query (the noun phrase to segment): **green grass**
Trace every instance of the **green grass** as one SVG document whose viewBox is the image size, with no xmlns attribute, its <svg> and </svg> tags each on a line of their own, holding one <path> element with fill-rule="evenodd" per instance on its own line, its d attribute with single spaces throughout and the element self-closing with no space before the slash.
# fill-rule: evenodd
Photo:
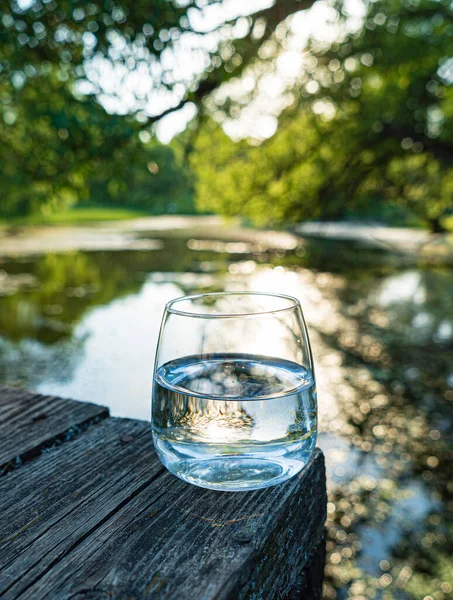
<svg viewBox="0 0 453 600">
<path fill-rule="evenodd" d="M 105 221 L 115 221 L 132 219 L 151 215 L 146 211 L 137 209 L 117 207 L 89 206 L 78 206 L 49 215 L 33 215 L 25 217 L 5 220 L 0 220 L 0 225 L 41 225 L 45 224 L 56 225 L 68 225 L 88 223 L 93 223 Z"/>
<path fill-rule="evenodd" d="M 104 221 L 115 221 L 128 220 L 153 215 L 150 211 L 131 208 L 96 205 L 84 205 L 82 204 L 63 211 L 58 212 L 46 216 L 37 214 L 25 217 L 17 217 L 9 219 L 0 219 L 0 227 L 4 226 L 39 225 L 62 225 L 93 224 Z M 427 225 L 422 222 L 414 219 L 404 222 L 406 223 L 392 222 L 394 226 L 403 226 L 424 228 Z M 443 218 L 443 226 L 449 231 L 453 231 L 453 214 Z M 351 213 L 349 216 L 358 216 Z"/>
</svg>

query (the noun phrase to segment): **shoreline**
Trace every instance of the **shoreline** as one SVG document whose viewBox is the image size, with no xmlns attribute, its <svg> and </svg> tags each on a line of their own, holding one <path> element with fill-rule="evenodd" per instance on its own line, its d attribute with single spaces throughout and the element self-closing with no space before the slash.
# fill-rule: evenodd
<svg viewBox="0 0 453 600">
<path fill-rule="evenodd" d="M 56 252 L 142 250 L 160 250 L 163 246 L 163 238 L 178 237 L 254 243 L 277 249 L 291 250 L 306 243 L 310 239 L 320 239 L 336 241 L 361 243 L 366 246 L 415 256 L 423 261 L 453 265 L 453 233 L 433 234 L 425 230 L 386 227 L 357 223 L 334 222 L 297 224 L 289 230 L 254 229 L 242 226 L 239 219 L 226 220 L 217 216 L 196 216 L 166 215 L 82 225 L 25 225 L 0 228 L 0 258 L 10 258 Z"/>
<path fill-rule="evenodd" d="M 288 231 L 275 231 L 246 228 L 241 226 L 238 219 L 226 221 L 216 216 L 163 216 L 161 217 L 146 217 L 122 221 L 100 222 L 95 225 L 59 226 L 61 225 L 23 226 L 0 230 L 0 258 L 44 254 L 48 252 L 60 252 L 110 250 L 157 250 L 162 248 L 163 244 L 162 240 L 171 237 L 195 238 L 263 244 L 277 249 L 292 250 L 302 243 L 301 237 Z"/>
</svg>

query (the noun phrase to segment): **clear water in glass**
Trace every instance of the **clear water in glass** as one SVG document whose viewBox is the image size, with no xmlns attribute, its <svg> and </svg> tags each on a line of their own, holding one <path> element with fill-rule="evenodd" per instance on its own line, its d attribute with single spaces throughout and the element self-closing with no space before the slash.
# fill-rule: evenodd
<svg viewBox="0 0 453 600">
<path fill-rule="evenodd" d="M 178 344 L 166 344 L 174 348 L 175 357 L 165 361 L 161 358 L 158 348 L 154 381 L 152 423 L 155 446 L 161 461 L 174 474 L 186 481 L 199 486 L 218 490 L 241 491 L 261 488 L 280 483 L 297 474 L 308 462 L 316 445 L 317 425 L 317 409 L 316 386 L 308 347 L 304 353 L 301 348 L 308 340 L 306 331 L 292 331 L 287 339 L 287 323 L 304 325 L 301 317 L 294 319 L 285 314 L 252 312 L 235 314 L 226 321 L 224 316 L 232 313 L 195 313 L 209 316 L 209 326 L 198 327 L 203 351 L 179 357 Z M 275 332 L 275 325 L 271 325 L 272 317 L 282 326 L 283 340 L 276 335 L 274 347 L 276 356 L 248 352 L 230 351 L 205 352 L 216 347 L 220 350 L 254 346 L 258 329 L 269 327 Z M 253 324 L 247 323 L 240 328 L 245 338 L 231 344 L 237 326 L 233 320 L 244 319 L 244 315 L 255 317 Z M 164 317 L 159 346 L 168 329 L 168 320 L 172 318 L 171 312 Z M 197 318 L 190 314 L 173 314 L 182 328 L 183 319 Z M 299 308 L 297 300 L 292 299 L 295 311 Z M 247 343 L 247 333 L 254 343 Z M 161 346 L 161 355 L 166 353 Z"/>
</svg>

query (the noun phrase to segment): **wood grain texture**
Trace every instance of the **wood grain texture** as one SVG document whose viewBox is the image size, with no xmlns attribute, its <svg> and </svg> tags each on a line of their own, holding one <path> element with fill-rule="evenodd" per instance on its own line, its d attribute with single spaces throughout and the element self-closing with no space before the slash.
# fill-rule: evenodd
<svg viewBox="0 0 453 600">
<path fill-rule="evenodd" d="M 149 435 L 141 431 L 139 436 L 122 451 L 118 449 L 112 460 L 97 460 L 97 451 L 93 448 L 91 459 L 83 465 L 83 474 L 78 464 L 58 465 L 47 456 L 40 458 L 49 462 L 42 470 L 41 486 L 54 466 L 61 473 L 51 490 L 45 491 L 47 504 L 40 497 L 29 507 L 33 494 L 32 484 L 20 510 L 4 511 L 4 501 L 0 509 L 9 522 L 14 514 L 22 516 L 16 526 L 10 528 L 0 553 L 0 589 L 5 598 L 191 598 L 283 598 L 291 593 L 317 544 L 324 521 L 323 460 L 319 451 L 302 477 L 277 487 L 257 492 L 232 494 L 206 491 L 187 485 L 163 470 L 151 450 Z M 104 432 L 111 423 L 124 426 L 120 421 L 98 425 L 96 434 L 108 442 L 112 438 Z M 25 479 L 26 467 L 6 478 Z M 92 430 L 82 436 L 94 438 Z M 77 447 L 80 439 L 70 444 Z M 132 434 L 129 426 L 126 436 Z"/>
<path fill-rule="evenodd" d="M 108 409 L 97 405 L 48 396 L 44 396 L 16 389 L 0 387 L 0 474 L 5 473 L 21 462 L 39 454 L 44 448 L 58 440 L 63 440 L 71 437 L 89 423 L 108 416 Z"/>
<path fill-rule="evenodd" d="M 324 461 L 321 451 L 317 450 L 309 464 L 301 474 L 282 485 L 254 492 L 231 493 L 203 490 L 180 481 L 163 468 L 154 451 L 148 422 L 108 418 L 90 426 L 75 437 L 51 448 L 0 479 L 0 599 L 56 600 L 151 599 L 211 600 L 301 598 L 305 600 L 320 600 L 322 555 L 312 558 L 319 548 L 325 518 L 326 502 Z M 5 403 L 14 420 L 18 412 Z M 8 419 L 2 415 L 0 427 L 6 426 Z M 37 398 L 38 404 L 49 400 Z"/>
<path fill-rule="evenodd" d="M 163 469 L 154 452 L 148 423 L 119 419 L 106 419 L 95 425 L 72 441 L 65 443 L 0 479 L 0 597 L 14 597 L 24 591 L 65 556 L 125 504 L 131 501 L 137 492 L 146 487 Z"/>
<path fill-rule="evenodd" d="M 326 532 L 324 529 L 317 547 L 311 557 L 309 562 L 302 572 L 298 577 L 298 579 L 287 598 L 287 600 L 322 600 L 322 586 L 324 578 L 324 573 L 326 554 Z"/>
</svg>

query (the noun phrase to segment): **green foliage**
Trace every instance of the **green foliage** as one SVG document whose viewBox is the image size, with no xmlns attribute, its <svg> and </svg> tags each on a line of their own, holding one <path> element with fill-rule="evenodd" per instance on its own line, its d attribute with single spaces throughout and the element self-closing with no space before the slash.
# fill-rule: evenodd
<svg viewBox="0 0 453 600">
<path fill-rule="evenodd" d="M 302 73 L 291 91 L 295 99 L 292 107 L 282 117 L 280 127 L 275 136 L 258 147 L 242 143 L 235 146 L 227 137 L 207 129 L 201 135 L 196 147 L 201 156 L 194 156 L 192 163 L 197 175 L 197 193 L 201 207 L 230 215 L 245 214 L 259 224 L 308 219 L 339 217 L 361 205 L 392 203 L 408 208 L 436 229 L 440 227 L 439 220 L 452 205 L 453 157 L 453 95 L 451 87 L 451 59 L 445 58 L 453 55 L 453 11 L 445 5 L 431 0 L 396 3 L 389 0 L 378 0 L 368 5 L 362 28 L 330 46 L 312 41 L 310 65 Z M 234 103 L 225 102 L 217 108 L 228 117 L 238 113 Z M 346 22 L 342 2 L 335 5 L 339 24 Z"/>
<path fill-rule="evenodd" d="M 291 15 L 312 6 L 313 0 L 278 2 L 245 18 L 218 23 L 213 32 L 197 30 L 197 19 L 206 10 L 224 9 L 220 0 L 182 3 L 170 0 L 154 3 L 152 12 L 146 2 L 125 0 L 43 2 L 35 0 L 23 5 L 13 0 L 0 7 L 0 150 L 1 216 L 49 213 L 88 199 L 104 203 L 142 207 L 153 212 L 192 212 L 192 182 L 183 158 L 189 153 L 197 178 L 198 207 L 229 215 L 241 214 L 262 225 L 317 218 L 338 218 L 364 207 L 376 206 L 376 214 L 383 214 L 381 204 L 407 208 L 436 230 L 452 203 L 453 119 L 452 58 L 453 38 L 451 6 L 436 0 L 377 0 L 368 4 L 360 28 L 350 31 L 346 5 L 340 0 L 331 3 L 340 36 L 332 43 L 312 40 L 303 56 L 302 69 L 287 90 L 293 99 L 274 138 L 259 146 L 233 142 L 203 119 L 198 139 L 185 135 L 186 152 L 175 144 L 168 148 L 148 139 L 151 125 L 164 115 L 191 102 L 204 114 L 234 118 L 259 92 L 258 84 L 241 100 L 212 92 L 227 82 L 239 83 L 246 70 L 259 76 L 272 72 L 282 51 L 290 47 Z M 118 92 L 93 74 L 101 63 L 126 78 L 120 88 L 127 89 L 127 73 L 147 72 L 147 90 L 135 93 L 135 102 L 119 107 Z M 180 74 L 174 67 L 182 40 L 189 39 L 206 67 L 200 72 Z M 174 106 L 148 114 L 151 96 L 170 92 Z M 121 115 L 108 114 L 103 107 L 114 98 Z"/>
<path fill-rule="evenodd" d="M 3 224 L 18 225 L 34 225 L 51 224 L 66 225 L 112 221 L 135 219 L 149 215 L 149 211 L 142 209 L 128 208 L 124 208 L 117 206 L 98 205 L 93 203 L 79 203 L 67 209 L 62 209 L 46 215 L 39 213 L 30 214 L 24 217 L 16 217 L 5 219 L 0 219 L 0 228 Z"/>
<path fill-rule="evenodd" d="M 163 200 L 165 194 L 174 199 L 176 210 L 178 197 L 191 192 L 190 183 L 181 161 L 177 161 L 174 150 L 155 141 L 145 146 L 138 138 L 139 124 L 130 118 L 108 114 L 91 98 L 75 98 L 65 82 L 61 82 L 51 73 L 32 81 L 18 90 L 11 88 L 10 93 L 3 94 L 3 117 L 0 121 L 0 134 L 3 143 L 0 147 L 0 160 L 3 166 L 0 175 L 0 187 L 4 191 L 0 207 L 0 214 L 5 217 L 38 213 L 48 217 L 53 211 L 67 208 L 77 202 L 91 199 L 108 204 L 112 202 L 150 209 L 160 204 L 160 212 L 167 212 L 168 208 Z"/>
<path fill-rule="evenodd" d="M 283 18 L 302 7 L 298 1 L 289 0 L 283 8 L 271 7 L 252 15 L 235 47 L 232 23 L 227 25 L 217 44 L 204 44 L 204 32 L 196 32 L 189 17 L 201 16 L 201 9 L 193 2 L 161 1 L 153 2 L 151 11 L 149 2 L 124 0 L 51 0 L 5 1 L 0 6 L 0 159 L 2 165 L 0 180 L 2 195 L 0 210 L 2 216 L 23 215 L 61 210 L 81 200 L 112 201 L 150 208 L 155 212 L 184 210 L 192 211 L 191 186 L 180 159 L 169 149 L 157 144 L 144 148 L 137 136 L 170 109 L 159 112 L 150 117 L 143 111 L 149 102 L 149 92 L 160 95 L 173 91 L 170 102 L 176 102 L 176 109 L 188 102 L 199 104 L 206 94 L 241 70 L 256 54 L 262 40 L 268 36 Z M 89 71 L 96 71 L 100 61 L 122 75 L 144 68 L 148 91 L 135 94 L 135 103 L 118 107 L 126 116 L 108 114 L 100 103 L 119 95 L 94 77 L 89 78 Z M 190 36 L 204 56 L 206 70 L 177 78 L 167 60 L 183 36 Z M 267 18 L 269 32 L 256 35 L 254 23 Z M 158 174 L 148 170 L 150 162 L 159 165 Z M 209 0 L 202 5 L 219 5 L 218 0 Z M 128 84 L 125 80 L 120 87 L 127 90 Z"/>
<path fill-rule="evenodd" d="M 390 161 L 387 173 L 388 179 L 397 189 L 401 198 L 414 213 L 424 218 L 435 226 L 437 220 L 445 213 L 448 208 L 453 206 L 453 168 L 443 168 L 442 164 L 429 153 L 425 153 L 395 158 Z"/>
<path fill-rule="evenodd" d="M 311 147 L 319 145 L 320 136 L 318 131 L 310 125 L 311 117 L 307 115 L 291 122 L 286 128 L 282 128 L 276 136 L 260 147 L 248 147 L 246 143 L 236 144 L 217 127 L 201 132 L 197 140 L 191 163 L 198 176 L 197 197 L 201 209 L 222 212 L 228 215 L 242 215 L 250 218 L 260 225 L 290 220 L 300 220 L 319 216 L 320 208 L 315 202 L 323 181 L 323 169 L 329 160 L 320 154 L 312 156 L 311 160 L 302 160 Z M 211 159 L 207 160 L 209 154 Z"/>
<path fill-rule="evenodd" d="M 78 200 L 88 198 L 91 180 L 96 173 L 103 173 L 106 178 L 112 173 L 122 176 L 126 156 L 133 158 L 141 150 L 136 134 L 136 126 L 120 117 L 107 115 L 103 109 L 91 100 L 77 101 L 68 89 L 67 84 L 58 80 L 52 72 L 36 79 L 19 89 L 1 86 L 3 103 L 3 117 L 0 121 L 0 134 L 2 141 L 0 148 L 0 160 L 3 166 L 0 175 L 0 185 L 3 192 L 0 210 L 2 215 L 23 215 L 37 211 L 46 212 L 70 206 Z"/>
<path fill-rule="evenodd" d="M 187 202 L 187 196 L 191 194 L 192 186 L 187 169 L 171 145 L 167 146 L 153 141 L 142 147 L 137 160 L 132 160 L 128 157 L 124 157 L 123 168 L 113 173 L 108 177 L 106 172 L 98 172 L 92 181 L 90 196 L 100 202 L 146 209 L 157 214 L 168 212 L 183 212 L 184 208 L 188 212 L 193 212 L 193 204 Z"/>
</svg>

